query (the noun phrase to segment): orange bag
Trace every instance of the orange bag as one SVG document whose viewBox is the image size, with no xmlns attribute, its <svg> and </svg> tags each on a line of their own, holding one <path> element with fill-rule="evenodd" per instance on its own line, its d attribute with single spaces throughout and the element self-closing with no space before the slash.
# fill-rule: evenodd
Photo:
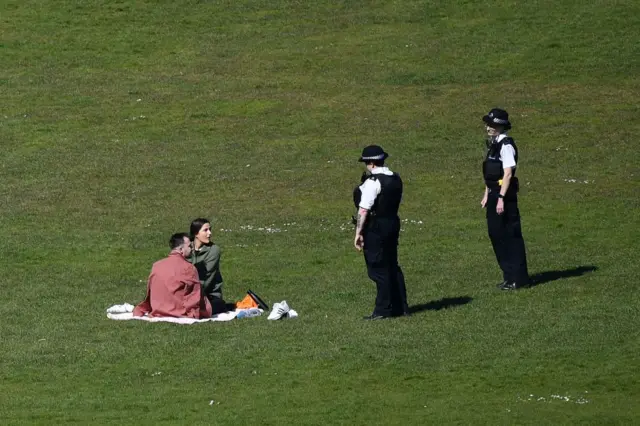
<svg viewBox="0 0 640 426">
<path fill-rule="evenodd" d="M 236 303 L 236 309 L 244 309 L 255 308 L 259 307 L 259 306 L 253 298 L 248 294 L 242 299 L 242 300 Z"/>
</svg>

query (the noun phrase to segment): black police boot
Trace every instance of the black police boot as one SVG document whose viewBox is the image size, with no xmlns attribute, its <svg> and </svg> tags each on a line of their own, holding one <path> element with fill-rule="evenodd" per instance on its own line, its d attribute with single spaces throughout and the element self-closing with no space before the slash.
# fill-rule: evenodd
<svg viewBox="0 0 640 426">
<path fill-rule="evenodd" d="M 502 290 L 508 291 L 521 289 L 523 287 L 519 285 L 515 282 L 506 282 L 499 288 Z"/>
<path fill-rule="evenodd" d="M 375 313 L 371 314 L 371 315 L 363 317 L 364 320 L 383 320 L 389 318 L 389 316 L 381 315 Z"/>
</svg>

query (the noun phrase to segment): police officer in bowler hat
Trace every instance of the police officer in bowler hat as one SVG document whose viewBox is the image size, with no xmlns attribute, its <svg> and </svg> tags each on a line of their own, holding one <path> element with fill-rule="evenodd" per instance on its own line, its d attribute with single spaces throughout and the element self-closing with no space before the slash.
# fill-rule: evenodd
<svg viewBox="0 0 640 426">
<path fill-rule="evenodd" d="M 503 273 L 503 281 L 498 284 L 498 288 L 505 290 L 516 290 L 529 284 L 525 245 L 521 229 L 521 223 L 518 205 L 517 195 L 519 188 L 518 180 L 515 175 L 518 161 L 518 150 L 514 141 L 507 133 L 511 126 L 508 114 L 505 110 L 495 108 L 483 117 L 488 137 L 487 142 L 487 153 L 483 166 L 483 172 L 485 183 L 485 190 L 481 205 L 485 208 L 489 235 L 497 261 Z"/>
<path fill-rule="evenodd" d="M 358 210 L 356 218 L 356 226 L 354 244 L 356 249 L 363 252 L 369 278 L 375 282 L 377 289 L 375 307 L 371 315 L 364 317 L 368 320 L 377 320 L 397 316 L 409 315 L 403 271 L 398 264 L 398 245 L 400 229 L 399 208 L 402 199 L 403 185 L 401 177 L 384 166 L 384 162 L 388 155 L 381 147 L 374 145 L 365 147 L 359 161 L 365 163 L 368 175 L 363 177 L 363 183 L 354 190 L 354 201 Z"/>
</svg>

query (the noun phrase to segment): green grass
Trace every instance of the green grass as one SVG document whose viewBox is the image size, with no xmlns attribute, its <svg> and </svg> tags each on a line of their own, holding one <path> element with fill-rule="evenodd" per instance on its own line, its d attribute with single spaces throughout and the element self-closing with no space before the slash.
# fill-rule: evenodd
<svg viewBox="0 0 640 426">
<path fill-rule="evenodd" d="M 5 1 L 0 10 L 0 141 L 2 145 L 0 275 L 0 419 L 3 424 L 236 424 L 246 422 L 269 424 L 634 424 L 640 416 L 638 305 L 640 174 L 636 137 L 640 132 L 640 6 L 634 1 L 603 2 L 501 1 L 486 5 L 468 1 L 213 2 L 209 1 Z M 285 299 L 301 314 L 299 319 L 274 323 L 263 318 L 193 326 L 108 321 L 104 311 L 111 304 L 141 300 L 151 263 L 165 255 L 167 237 L 201 215 L 214 219 L 215 239 L 222 248 L 226 298 L 238 300 L 249 287 L 272 303 Z M 404 177 L 406 188 L 401 214 L 405 220 L 400 249 L 411 305 L 427 307 L 409 318 L 370 324 L 359 319 L 373 308 L 374 288 L 352 243 L 350 195 L 361 171 L 356 160 L 363 146 L 378 143 L 391 153 L 390 166 Z M 493 288 L 499 277 L 479 203 L 482 194 L 483 114 L 496 105 L 510 111 L 520 152 L 521 208 L 531 274 L 595 267 L 596 271 L 554 280 L 514 294 L 499 293 Z M 247 229 L 246 225 L 281 229 L 275 233 Z M 436 309 L 440 300 L 459 300 L 447 309 Z M 569 402 L 551 396 L 571 396 Z"/>
</svg>

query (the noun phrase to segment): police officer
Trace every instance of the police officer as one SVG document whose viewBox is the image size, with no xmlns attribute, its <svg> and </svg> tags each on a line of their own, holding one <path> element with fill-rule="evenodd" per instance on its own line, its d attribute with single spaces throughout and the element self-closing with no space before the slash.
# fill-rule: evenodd
<svg viewBox="0 0 640 426">
<path fill-rule="evenodd" d="M 515 290 L 529 285 L 529 279 L 524 241 L 522 236 L 520 216 L 517 201 L 517 195 L 519 188 L 518 180 L 515 175 L 518 159 L 518 150 L 514 141 L 507 133 L 511 126 L 508 114 L 505 110 L 495 108 L 482 118 L 486 126 L 487 138 L 487 153 L 483 166 L 483 171 L 485 183 L 485 190 L 481 205 L 485 208 L 489 235 L 498 263 L 503 273 L 503 280 L 497 287 L 503 290 Z"/>
<path fill-rule="evenodd" d="M 365 163 L 367 171 L 362 183 L 354 192 L 354 200 L 357 209 L 354 245 L 358 251 L 363 251 L 369 278 L 376 283 L 377 293 L 373 313 L 364 319 L 370 320 L 385 319 L 394 316 L 409 315 L 404 277 L 398 262 L 398 244 L 400 229 L 400 222 L 398 212 L 402 197 L 403 185 L 401 177 L 384 166 L 384 162 L 388 155 L 381 147 L 374 145 L 365 147 L 359 160 Z"/>
</svg>

